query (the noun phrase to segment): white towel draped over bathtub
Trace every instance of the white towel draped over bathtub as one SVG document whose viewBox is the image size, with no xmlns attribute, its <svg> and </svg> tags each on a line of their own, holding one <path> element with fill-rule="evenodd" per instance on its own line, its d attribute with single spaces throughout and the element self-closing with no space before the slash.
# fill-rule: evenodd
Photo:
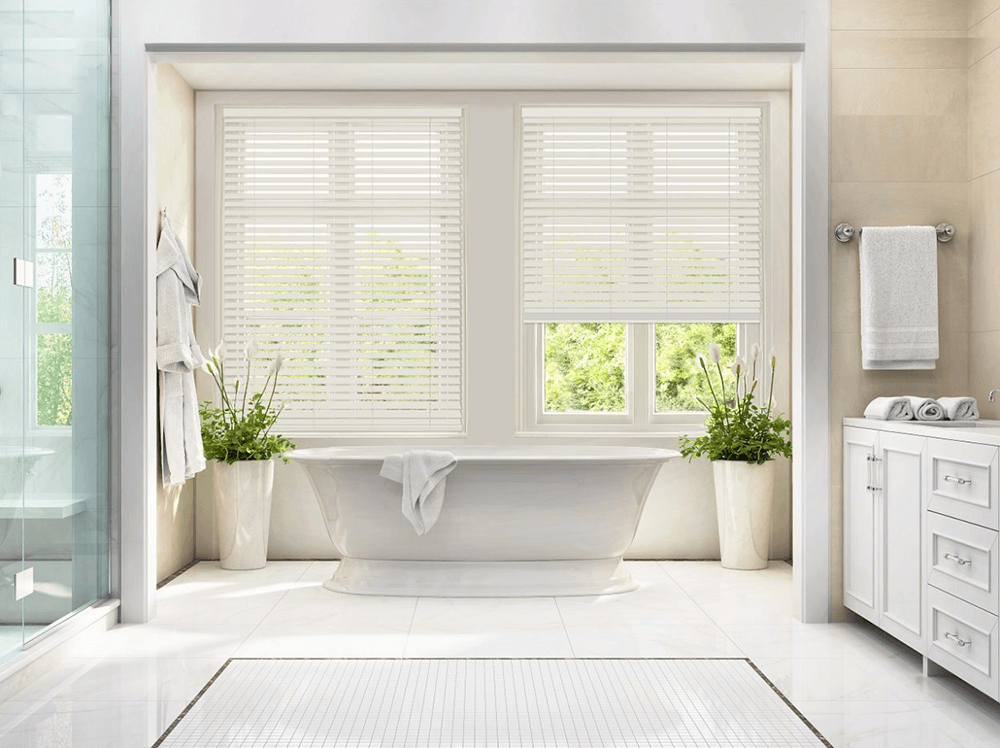
<svg viewBox="0 0 1000 748">
<path fill-rule="evenodd" d="M 412 525 L 419 536 L 429 531 L 439 517 L 444 502 L 446 478 L 458 464 L 455 456 L 449 452 L 425 450 L 413 450 L 402 454 L 392 454 L 385 457 L 380 475 L 402 485 L 402 512 Z"/>
</svg>

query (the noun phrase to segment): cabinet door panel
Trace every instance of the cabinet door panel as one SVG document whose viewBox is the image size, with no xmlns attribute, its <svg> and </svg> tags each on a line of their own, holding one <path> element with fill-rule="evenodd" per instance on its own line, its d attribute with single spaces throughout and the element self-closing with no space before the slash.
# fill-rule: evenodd
<svg viewBox="0 0 1000 748">
<path fill-rule="evenodd" d="M 877 431 L 849 427 L 844 430 L 844 606 L 877 624 L 878 614 L 876 607 L 877 594 L 876 547 L 876 505 L 872 488 L 872 481 Z"/>
<path fill-rule="evenodd" d="M 879 558 L 881 595 L 880 626 L 914 649 L 923 650 L 922 626 L 923 566 L 921 561 L 922 533 L 923 462 L 927 440 L 923 437 L 894 433 L 881 433 L 876 457 L 876 502 L 879 508 L 880 541 Z"/>
</svg>

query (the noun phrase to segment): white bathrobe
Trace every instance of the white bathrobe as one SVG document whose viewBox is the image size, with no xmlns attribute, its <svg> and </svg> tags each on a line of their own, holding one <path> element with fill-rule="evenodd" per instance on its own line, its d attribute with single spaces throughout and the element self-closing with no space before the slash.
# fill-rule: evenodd
<svg viewBox="0 0 1000 748">
<path fill-rule="evenodd" d="M 165 217 L 156 255 L 157 325 L 157 367 L 159 371 L 159 404 L 161 473 L 164 486 L 181 484 L 206 467 L 201 436 L 201 424 L 193 372 L 206 362 L 194 337 L 191 308 L 200 304 L 201 278 L 191 263 L 181 241 Z"/>
</svg>

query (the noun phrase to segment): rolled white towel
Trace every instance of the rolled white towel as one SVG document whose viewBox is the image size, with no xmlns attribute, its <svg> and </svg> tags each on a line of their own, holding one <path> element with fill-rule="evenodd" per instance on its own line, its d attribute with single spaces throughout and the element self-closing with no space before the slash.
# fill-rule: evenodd
<svg viewBox="0 0 1000 748">
<path fill-rule="evenodd" d="M 915 419 L 919 421 L 937 421 L 945 419 L 945 410 L 935 399 L 915 396 L 908 396 Z"/>
<path fill-rule="evenodd" d="M 869 403 L 864 412 L 864 416 L 869 419 L 875 420 L 902 421 L 913 420 L 914 416 L 909 397 L 878 397 Z"/>
<path fill-rule="evenodd" d="M 946 419 L 956 421 L 971 421 L 978 420 L 980 416 L 978 409 L 978 403 L 975 397 L 944 397 L 937 399 L 938 404 L 944 409 Z"/>
</svg>

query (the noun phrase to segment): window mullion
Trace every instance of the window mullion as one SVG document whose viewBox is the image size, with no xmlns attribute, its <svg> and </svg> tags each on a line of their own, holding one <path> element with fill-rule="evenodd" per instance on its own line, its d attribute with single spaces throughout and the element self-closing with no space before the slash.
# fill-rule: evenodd
<svg viewBox="0 0 1000 748">
<path fill-rule="evenodd" d="M 653 360 L 650 355 L 651 343 L 650 324 L 630 324 L 628 328 L 629 346 L 629 356 L 627 372 L 629 412 L 633 423 L 637 428 L 645 428 L 649 426 L 653 400 L 651 399 L 652 389 Z"/>
</svg>

